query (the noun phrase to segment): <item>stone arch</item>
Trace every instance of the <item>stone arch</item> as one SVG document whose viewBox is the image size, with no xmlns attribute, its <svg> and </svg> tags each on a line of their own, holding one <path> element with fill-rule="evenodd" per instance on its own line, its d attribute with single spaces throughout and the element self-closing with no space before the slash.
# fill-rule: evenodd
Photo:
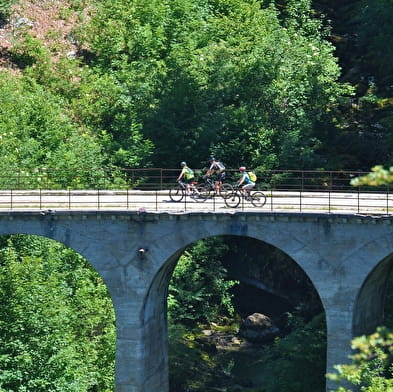
<svg viewBox="0 0 393 392">
<path fill-rule="evenodd" d="M 154 384 L 150 384 L 146 391 L 150 390 L 166 392 L 169 388 L 168 373 L 167 320 L 167 305 L 166 301 L 169 283 L 173 272 L 179 258 L 186 248 L 197 241 L 213 237 L 224 236 L 234 236 L 251 238 L 269 245 L 279 250 L 286 255 L 299 267 L 311 282 L 317 294 L 323 309 L 325 311 L 324 304 L 316 286 L 302 264 L 296 260 L 299 249 L 304 249 L 307 245 L 293 240 L 289 241 L 276 233 L 273 236 L 254 232 L 248 230 L 247 225 L 235 225 L 235 231 L 233 225 L 229 228 L 212 222 L 208 229 L 208 235 L 195 231 L 184 228 L 181 241 L 172 254 L 164 260 L 154 276 L 152 280 L 146 295 L 143 308 L 143 321 L 146 326 L 144 340 L 148 341 L 161 342 L 153 348 L 150 348 L 154 351 L 145 357 L 145 363 L 149 370 L 148 379 L 154 379 Z M 161 359 L 152 364 L 151 356 Z"/>
</svg>

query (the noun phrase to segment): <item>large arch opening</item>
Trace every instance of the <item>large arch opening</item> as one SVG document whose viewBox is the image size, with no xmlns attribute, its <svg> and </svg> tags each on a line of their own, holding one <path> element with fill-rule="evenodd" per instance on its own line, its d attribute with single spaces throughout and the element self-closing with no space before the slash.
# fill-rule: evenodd
<svg viewBox="0 0 393 392">
<path fill-rule="evenodd" d="M 161 284 L 171 278 L 168 300 L 170 392 L 201 391 L 279 391 L 302 392 L 306 390 L 324 392 L 326 387 L 326 323 L 322 303 L 312 283 L 300 266 L 283 251 L 265 242 L 244 236 L 218 236 L 200 240 L 181 250 L 168 261 L 162 271 Z"/>
<path fill-rule="evenodd" d="M 354 310 L 353 327 L 353 337 L 370 334 L 374 332 L 376 328 L 384 323 L 384 319 L 386 299 L 386 294 L 393 289 L 392 275 L 393 265 L 393 253 L 385 258 L 370 272 L 361 288 L 357 297 Z"/>
<path fill-rule="evenodd" d="M 114 390 L 114 370 L 116 338 L 115 316 L 112 302 L 105 284 L 97 272 L 85 258 L 73 250 L 58 242 L 42 236 L 22 234 L 13 234 L 0 237 L 0 383 L 0 389 L 6 391 L 17 391 L 21 390 L 41 392 L 49 390 L 79 392 L 109 392 Z"/>
</svg>

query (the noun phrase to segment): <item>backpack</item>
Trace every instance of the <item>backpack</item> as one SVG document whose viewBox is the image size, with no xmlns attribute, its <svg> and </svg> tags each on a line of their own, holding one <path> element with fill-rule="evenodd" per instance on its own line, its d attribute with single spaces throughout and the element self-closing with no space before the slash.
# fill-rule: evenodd
<svg viewBox="0 0 393 392">
<path fill-rule="evenodd" d="M 256 174 L 255 173 L 251 171 L 252 172 L 248 172 L 249 177 L 252 182 L 256 182 L 257 178 Z"/>
</svg>

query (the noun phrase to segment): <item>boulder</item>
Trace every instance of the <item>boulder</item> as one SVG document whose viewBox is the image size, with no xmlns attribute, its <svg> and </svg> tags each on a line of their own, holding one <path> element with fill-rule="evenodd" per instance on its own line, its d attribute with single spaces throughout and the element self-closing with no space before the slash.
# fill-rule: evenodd
<svg viewBox="0 0 393 392">
<path fill-rule="evenodd" d="M 259 313 L 253 313 L 244 319 L 241 324 L 239 330 L 239 335 L 252 342 L 263 343 L 272 341 L 276 336 L 278 336 L 280 331 L 278 327 L 274 325 L 273 321 L 267 316 L 263 314 Z"/>
</svg>

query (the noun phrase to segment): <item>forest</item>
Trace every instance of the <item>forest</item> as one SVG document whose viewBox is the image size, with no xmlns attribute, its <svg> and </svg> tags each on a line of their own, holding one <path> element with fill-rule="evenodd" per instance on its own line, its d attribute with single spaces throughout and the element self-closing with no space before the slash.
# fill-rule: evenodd
<svg viewBox="0 0 393 392">
<path fill-rule="evenodd" d="M 28 177 L 39 171 L 55 169 L 60 173 L 51 186 L 89 188 L 109 170 L 108 187 L 122 186 L 130 181 L 122 173 L 122 168 L 180 168 L 179 163 L 185 160 L 191 167 L 204 168 L 213 153 L 231 169 L 244 165 L 258 172 L 275 169 L 363 170 L 393 166 L 393 0 L 0 0 L 0 173 L 21 171 Z M 349 381 L 339 392 L 355 391 L 360 385 L 365 392 L 392 392 L 393 276 L 386 295 L 385 322 L 372 336 L 356 338 L 352 343 L 358 350 L 349 365 L 337 365 L 337 374 L 325 375 L 326 328 L 322 306 L 304 272 L 277 250 L 248 238 L 223 237 L 206 239 L 191 245 L 179 259 L 169 287 L 168 306 L 171 392 L 324 392 L 326 377 Z M 0 237 L 0 392 L 110 392 L 114 387 L 115 318 L 106 286 L 85 258 L 46 238 L 23 235 Z M 247 342 L 237 334 L 243 318 L 255 311 L 268 314 L 280 328 L 280 333 L 266 344 Z M 242 282 L 235 267 L 238 260 L 259 279 L 257 286 Z M 231 350 L 226 337 L 234 338 L 244 350 Z M 239 363 L 255 363 L 255 369 L 238 368 Z M 249 308 L 250 298 L 259 298 L 257 308 Z M 0 176 L 1 188 L 6 186 L 7 177 Z M 83 175 L 73 176 L 81 168 Z M 273 309 L 266 306 L 275 300 Z"/>
</svg>

